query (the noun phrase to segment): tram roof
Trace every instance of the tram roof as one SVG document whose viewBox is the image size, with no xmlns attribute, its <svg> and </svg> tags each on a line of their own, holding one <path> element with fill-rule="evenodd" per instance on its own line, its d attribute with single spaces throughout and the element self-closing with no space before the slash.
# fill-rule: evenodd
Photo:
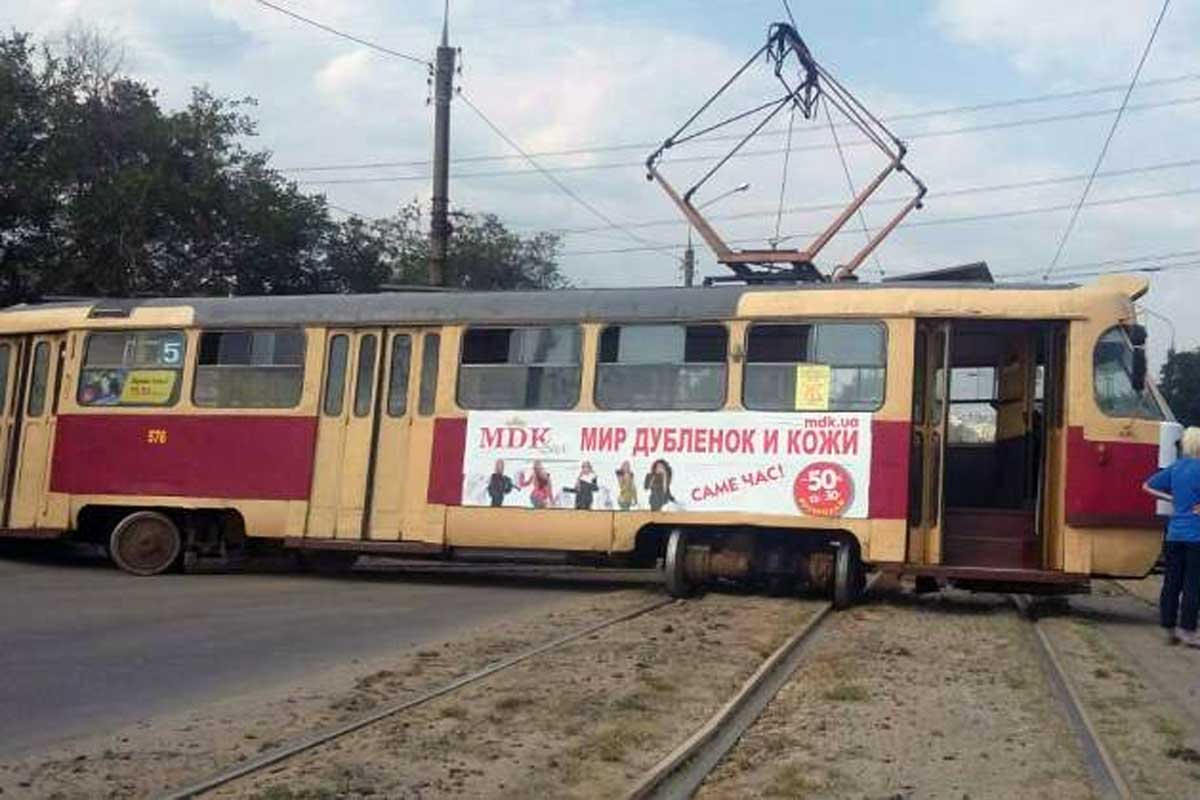
<svg viewBox="0 0 1200 800">
<path fill-rule="evenodd" d="M 546 291 L 415 291 L 349 295 L 289 295 L 219 298 L 83 299 L 14 306 L 0 312 L 0 326 L 6 329 L 68 327 L 105 327 L 190 324 L 207 327 L 283 325 L 373 325 L 434 324 L 466 321 L 485 324 L 603 320 L 623 321 L 708 320 L 758 315 L 777 316 L 783 307 L 796 306 L 796 314 L 952 315 L 959 306 L 968 314 L 991 316 L 1079 316 L 1087 305 L 1085 299 L 1067 300 L 1092 290 L 1106 290 L 1110 296 L 1137 297 L 1145 288 L 1145 280 L 1126 277 L 1099 281 L 1089 285 L 1033 283 L 955 283 L 939 281 L 742 286 L 567 289 Z M 1012 305 L 1018 293 L 1028 298 L 1029 314 L 1021 313 L 1026 304 Z"/>
</svg>

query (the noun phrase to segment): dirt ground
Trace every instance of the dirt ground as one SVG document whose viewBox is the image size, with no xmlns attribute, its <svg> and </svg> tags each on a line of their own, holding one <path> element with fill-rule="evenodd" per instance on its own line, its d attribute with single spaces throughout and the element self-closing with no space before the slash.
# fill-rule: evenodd
<svg viewBox="0 0 1200 800">
<path fill-rule="evenodd" d="M 196 708 L 185 716 L 158 718 L 114 730 L 110 734 L 17 760 L 0 761 L 0 798 L 128 798 L 149 796 L 202 777 L 304 733 L 350 719 L 380 703 L 414 695 L 506 656 L 558 637 L 570 631 L 638 607 L 662 597 L 660 589 L 640 587 L 580 595 L 554 604 L 545 611 L 477 629 L 463 637 L 373 660 L 350 659 L 339 669 L 308 676 L 300 683 L 280 686 L 277 691 L 229 698 L 219 703 Z"/>
<path fill-rule="evenodd" d="M 370 796 L 397 798 L 448 797 L 620 797 L 638 776 L 706 720 L 769 654 L 814 611 L 817 602 L 712 593 L 698 600 L 674 605 L 593 635 L 392 720 L 380 723 L 276 768 L 273 772 L 235 784 L 213 796 L 274 800 Z M 368 677 L 380 691 L 388 691 L 397 675 Z"/>
<path fill-rule="evenodd" d="M 1049 689 L 1031 641 L 1031 631 L 1002 598 L 950 593 L 924 597 L 895 594 L 834 617 L 818 634 L 798 672 L 702 787 L 699 797 L 860 798 L 1049 798 L 1067 800 L 1092 796 L 1082 757 Z"/>
<path fill-rule="evenodd" d="M 1043 619 L 1106 745 L 1132 790 L 1139 797 L 1200 798 L 1200 698 L 1195 687 L 1200 686 L 1200 651 L 1165 644 L 1155 622 L 1156 609 L 1140 597 L 1157 595 L 1157 587 L 1143 584 L 1131 597 L 1126 586 L 1120 590 L 1098 581 L 1092 597 L 1072 599 L 1070 613 Z"/>
</svg>

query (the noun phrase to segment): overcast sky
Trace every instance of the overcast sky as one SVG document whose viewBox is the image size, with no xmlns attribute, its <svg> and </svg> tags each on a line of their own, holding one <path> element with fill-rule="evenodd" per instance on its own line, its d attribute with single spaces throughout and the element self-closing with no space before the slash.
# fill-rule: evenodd
<svg viewBox="0 0 1200 800">
<path fill-rule="evenodd" d="M 999 276 L 1039 277 L 1049 263 L 1100 148 L 1150 31 L 1161 0 L 822 0 L 791 0 L 800 30 L 815 55 L 874 111 L 910 144 L 909 165 L 931 188 L 927 204 L 885 242 L 865 277 L 986 260 Z M 518 231 L 591 228 L 565 236 L 562 266 L 581 285 L 661 285 L 678 281 L 678 249 L 640 250 L 651 245 L 679 248 L 687 230 L 661 191 L 646 180 L 639 163 L 763 43 L 768 24 L 784 17 L 781 0 L 507 0 L 451 0 L 451 39 L 463 52 L 461 90 L 506 133 L 531 152 L 574 151 L 537 159 L 610 219 L 629 227 L 612 230 L 519 159 L 461 100 L 454 103 L 451 198 L 457 208 L 496 213 Z M 92 25 L 124 44 L 128 71 L 160 88 L 164 106 L 177 107 L 199 83 L 222 95 L 257 97 L 260 136 L 252 145 L 273 151 L 275 165 L 343 209 L 375 217 L 414 199 L 427 200 L 432 117 L 424 68 L 316 30 L 249 0 L 16 0 L 7 5 L 7 25 L 52 39 L 74 24 Z M 1200 6 L 1177 0 L 1168 13 L 1127 111 L 1056 271 L 1065 276 L 1124 260 L 1133 265 L 1200 264 Z M 746 181 L 751 190 L 722 199 L 708 210 L 726 238 L 761 247 L 777 232 L 796 248 L 836 212 L 803 208 L 846 201 L 848 189 L 826 119 L 795 120 L 782 218 L 777 220 L 789 120 L 783 114 L 706 186 L 709 198 Z M 441 0 L 276 0 L 282 6 L 401 52 L 431 59 L 441 27 Z M 1147 306 L 1173 319 L 1180 348 L 1200 345 L 1200 268 L 1154 274 Z M 682 183 L 712 162 L 729 141 L 676 148 L 666 169 Z M 852 130 L 838 129 L 853 178 L 860 187 L 879 168 L 879 159 Z M 884 186 L 865 212 L 869 226 L 887 221 L 909 189 L 902 179 Z M 749 104 L 772 96 L 774 77 L 760 67 L 738 84 L 736 98 Z M 864 240 L 856 221 L 817 261 L 825 269 L 848 257 Z M 1169 335 L 1167 325 L 1154 318 L 1147 320 L 1159 353 Z M 719 274 L 711 255 L 700 248 L 700 272 Z M 381 163 L 396 166 L 299 171 L 303 168 Z"/>
</svg>

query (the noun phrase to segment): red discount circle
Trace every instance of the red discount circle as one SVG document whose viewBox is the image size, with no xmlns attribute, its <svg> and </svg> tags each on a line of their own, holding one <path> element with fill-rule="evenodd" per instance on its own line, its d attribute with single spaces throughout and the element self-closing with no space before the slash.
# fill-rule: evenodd
<svg viewBox="0 0 1200 800">
<path fill-rule="evenodd" d="M 794 498 L 798 508 L 807 515 L 822 517 L 841 517 L 854 500 L 854 485 L 852 476 L 842 465 L 831 462 L 816 462 L 807 466 L 798 473 L 793 486 Z"/>
</svg>

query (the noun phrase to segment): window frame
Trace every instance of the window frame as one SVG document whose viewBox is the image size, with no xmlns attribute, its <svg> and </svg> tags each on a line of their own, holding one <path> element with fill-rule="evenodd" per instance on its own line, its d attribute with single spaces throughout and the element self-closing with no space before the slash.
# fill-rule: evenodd
<svg viewBox="0 0 1200 800">
<path fill-rule="evenodd" d="M 576 322 L 564 323 L 538 323 L 463 325 L 459 339 L 459 346 L 455 376 L 455 404 L 460 410 L 471 411 L 521 410 L 524 411 L 567 411 L 579 409 L 583 394 L 583 378 L 585 367 L 585 331 L 582 325 Z M 569 405 L 557 406 L 532 406 L 478 407 L 465 405 L 462 400 L 462 371 L 464 366 L 471 368 L 549 367 L 554 368 L 576 368 L 578 373 L 573 400 Z M 575 332 L 577 339 L 578 360 L 575 364 L 550 362 L 531 364 L 510 363 L 496 364 L 464 364 L 463 358 L 465 352 L 468 334 L 472 331 L 491 330 L 506 330 L 511 331 L 533 329 L 549 329 L 551 328 L 568 328 Z"/>
<path fill-rule="evenodd" d="M 1092 344 L 1090 364 L 1092 393 L 1093 402 L 1101 415 L 1108 419 L 1125 420 L 1138 420 L 1150 422 L 1161 422 L 1168 421 L 1170 415 L 1158 392 L 1153 389 L 1151 379 L 1147 377 L 1146 387 L 1141 394 L 1157 411 L 1157 416 L 1148 416 L 1144 414 L 1127 414 L 1121 415 L 1110 413 L 1101 402 L 1097 378 L 1096 361 L 1097 351 L 1102 341 L 1113 332 L 1118 332 L 1131 352 L 1134 348 L 1124 325 L 1114 324 L 1101 331 Z M 1130 386 L 1132 389 L 1132 375 L 1127 371 L 1122 362 L 1122 370 L 1130 380 Z"/>
<path fill-rule="evenodd" d="M 46 397 L 50 389 L 50 381 L 49 362 L 51 349 L 49 340 L 43 339 L 34 343 L 29 370 L 28 392 L 25 405 L 25 417 L 32 419 L 40 419 L 46 411 Z M 41 388 L 37 392 L 39 363 L 42 367 Z M 39 360 L 44 353 L 44 359 Z M 35 411 L 35 398 L 37 401 Z"/>
<path fill-rule="evenodd" d="M 353 382 L 351 412 L 354 417 L 359 419 L 371 416 L 374 410 L 376 387 L 378 380 L 377 371 L 379 367 L 379 336 L 371 331 L 359 334 L 357 350 L 353 373 Z M 370 342 L 369 354 L 366 344 Z M 369 355 L 369 364 L 366 360 Z"/>
<path fill-rule="evenodd" d="M 438 398 L 438 385 L 440 378 L 440 361 L 442 356 L 441 339 L 441 329 L 422 332 L 421 351 L 421 361 L 418 379 L 418 417 L 428 417 L 436 415 Z"/>
<path fill-rule="evenodd" d="M 597 410 L 620 412 L 668 412 L 711 413 L 728 409 L 730 395 L 729 384 L 734 358 L 732 346 L 734 339 L 730 319 L 687 320 L 669 319 L 663 320 L 610 321 L 601 323 L 596 331 L 596 344 L 592 378 L 592 402 Z M 721 327 L 725 333 L 725 358 L 719 362 L 679 362 L 677 366 L 696 365 L 724 365 L 721 399 L 713 407 L 699 408 L 658 407 L 646 408 L 612 407 L 605 405 L 600 398 L 600 369 L 609 362 L 601 362 L 600 343 L 605 331 L 612 328 L 635 327 L 694 327 Z M 669 364 L 626 364 L 623 366 L 664 366 Z M 610 364 L 621 366 L 619 361 Z M 685 348 L 686 352 L 686 334 L 685 330 Z"/>
<path fill-rule="evenodd" d="M 816 317 L 812 318 L 759 318 L 746 321 L 742 341 L 742 370 L 739 402 L 744 410 L 766 413 L 861 413 L 875 414 L 882 410 L 888 402 L 888 379 L 891 363 L 890 328 L 885 318 L 840 318 Z M 773 409 L 751 408 L 746 402 L 746 368 L 753 364 L 779 365 L 809 363 L 819 364 L 821 362 L 751 362 L 749 357 L 750 337 L 753 328 L 759 325 L 806 325 L 810 327 L 822 325 L 868 325 L 876 327 L 882 331 L 881 344 L 883 363 L 878 367 L 855 364 L 851 365 L 828 365 L 832 369 L 839 367 L 853 369 L 882 369 L 881 393 L 877 406 L 869 409 L 828 409 L 821 411 L 794 409 Z"/>
<path fill-rule="evenodd" d="M 95 329 L 87 331 L 83 341 L 79 363 L 79 374 L 75 381 L 74 400 L 79 407 L 88 409 L 97 408 L 172 408 L 178 406 L 184 395 L 183 389 L 187 371 L 188 355 L 192 348 L 186 328 L 115 328 L 113 329 Z M 163 403 L 124 403 L 120 402 L 109 404 L 85 403 L 82 398 L 85 376 L 89 371 L 99 369 L 122 370 L 126 372 L 142 370 L 176 371 L 177 377 L 169 402 Z M 176 334 L 179 338 L 182 346 L 182 352 L 177 366 L 161 365 L 150 366 L 124 365 L 116 366 L 108 365 L 88 366 L 88 357 L 94 337 L 112 335 Z"/>
<path fill-rule="evenodd" d="M 410 332 L 395 332 L 390 335 L 387 356 L 387 396 L 381 399 L 388 417 L 397 419 L 409 416 L 409 394 L 411 390 L 414 349 L 413 342 L 416 337 Z M 405 355 L 403 367 L 403 387 L 397 387 L 397 367 L 396 358 L 400 351 L 400 341 L 403 341 Z"/>
<path fill-rule="evenodd" d="M 950 367 L 949 372 L 950 389 L 946 404 L 946 446 L 957 450 L 972 449 L 987 449 L 1000 443 L 1000 409 L 1002 402 L 1000 396 L 1000 378 L 1001 368 L 994 365 L 965 367 Z M 954 405 L 984 405 L 992 409 L 991 438 L 980 441 L 970 441 L 953 438 Z M 986 398 L 968 397 L 954 399 L 954 372 L 960 369 L 991 369 L 991 396 Z"/>
<path fill-rule="evenodd" d="M 304 388 L 308 370 L 307 360 L 309 340 L 308 331 L 304 326 L 265 326 L 260 327 L 208 328 L 197 329 L 195 340 L 195 360 L 192 367 L 191 403 L 197 409 L 250 410 L 289 410 L 298 408 L 304 401 Z M 202 368 L 270 370 L 275 369 L 300 369 L 299 389 L 295 402 L 290 405 L 226 405 L 202 402 L 196 397 L 199 386 L 199 373 Z M 301 344 L 298 364 L 201 364 L 202 341 L 205 335 L 240 334 L 252 335 L 263 333 L 294 333 L 299 335 Z"/>
<path fill-rule="evenodd" d="M 346 406 L 347 378 L 350 373 L 349 357 L 351 352 L 350 342 L 351 334 L 344 332 L 338 332 L 327 336 L 323 354 L 324 365 L 319 407 L 319 416 L 337 418 L 342 416 Z M 339 369 L 340 373 L 337 383 L 337 395 L 331 394 L 330 390 L 334 385 L 333 379 L 334 351 L 339 342 L 343 345 L 340 359 L 341 365 Z M 331 408 L 334 400 L 336 400 L 336 407 Z"/>
</svg>

